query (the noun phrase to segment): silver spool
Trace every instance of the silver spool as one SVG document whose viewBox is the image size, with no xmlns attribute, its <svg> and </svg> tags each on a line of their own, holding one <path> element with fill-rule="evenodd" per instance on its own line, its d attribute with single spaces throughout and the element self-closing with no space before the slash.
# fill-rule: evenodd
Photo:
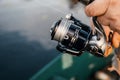
<svg viewBox="0 0 120 80">
<path fill-rule="evenodd" d="M 53 39 L 60 42 L 63 40 L 68 31 L 70 26 L 72 23 L 73 22 L 66 19 L 63 19 L 59 25 Z"/>
</svg>

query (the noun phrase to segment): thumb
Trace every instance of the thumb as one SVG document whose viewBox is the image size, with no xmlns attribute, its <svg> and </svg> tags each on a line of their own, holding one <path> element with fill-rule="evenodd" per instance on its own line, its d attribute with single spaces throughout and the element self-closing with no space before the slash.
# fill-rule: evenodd
<svg viewBox="0 0 120 80">
<path fill-rule="evenodd" d="M 94 16 L 99 16 L 104 14 L 107 10 L 109 6 L 110 0 L 96 0 L 94 1 L 90 4 L 87 6 L 86 5 L 85 12 L 87 15 L 87 16 L 91 16 L 89 17 Z"/>
</svg>

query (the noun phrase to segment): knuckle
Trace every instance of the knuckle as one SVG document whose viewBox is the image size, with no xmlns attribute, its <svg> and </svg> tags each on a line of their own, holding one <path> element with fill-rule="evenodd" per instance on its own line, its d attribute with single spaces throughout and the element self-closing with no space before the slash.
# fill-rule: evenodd
<svg viewBox="0 0 120 80">
<path fill-rule="evenodd" d="M 120 33 L 120 21 L 115 19 L 116 20 L 112 20 L 110 23 L 110 27 L 112 30 L 117 32 Z"/>
<path fill-rule="evenodd" d="M 108 26 L 109 24 L 108 20 L 101 17 L 97 17 L 99 18 L 97 19 L 99 22 L 101 24 L 105 26 Z"/>
<path fill-rule="evenodd" d="M 93 10 L 90 8 L 92 7 L 86 6 L 85 11 L 86 15 L 90 17 L 93 16 L 94 16 Z"/>
</svg>

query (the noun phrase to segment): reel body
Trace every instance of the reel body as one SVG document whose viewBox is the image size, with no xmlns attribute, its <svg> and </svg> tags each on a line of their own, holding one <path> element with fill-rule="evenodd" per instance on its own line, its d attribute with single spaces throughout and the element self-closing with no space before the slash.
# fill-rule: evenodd
<svg viewBox="0 0 120 80">
<path fill-rule="evenodd" d="M 79 56 L 81 54 L 85 51 L 87 51 L 97 56 L 102 57 L 103 57 L 105 52 L 105 48 L 107 44 L 106 41 L 106 37 L 103 30 L 97 22 L 94 21 L 96 21 L 94 17 L 93 21 L 97 27 L 95 27 L 95 31 L 94 34 L 92 33 L 93 31 L 90 26 L 87 25 L 82 23 L 82 22 L 74 17 L 70 14 L 69 14 L 65 16 L 67 17 L 62 19 L 61 19 L 54 23 L 50 31 L 51 33 L 51 39 L 57 41 L 58 43 L 57 47 L 56 48 L 60 51 L 62 52 L 71 54 Z"/>
</svg>

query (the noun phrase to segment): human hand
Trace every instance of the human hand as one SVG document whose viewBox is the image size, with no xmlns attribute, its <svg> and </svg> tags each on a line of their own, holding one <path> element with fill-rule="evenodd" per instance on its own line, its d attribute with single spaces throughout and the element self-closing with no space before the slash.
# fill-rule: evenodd
<svg viewBox="0 0 120 80">
<path fill-rule="evenodd" d="M 114 48 L 118 48 L 119 47 L 120 39 L 120 34 L 116 32 L 113 32 L 112 42 L 111 43 Z M 109 36 L 108 38 L 109 34 L 112 30 L 109 30 L 111 29 L 107 26 L 104 26 L 103 28 L 105 32 L 107 39 L 107 43 L 109 39 Z"/>
<path fill-rule="evenodd" d="M 109 46 L 109 35 L 111 31 L 109 27 L 108 26 L 104 26 L 103 28 L 105 32 L 107 38 L 106 42 L 108 42 L 108 46 L 106 46 L 106 49 L 104 55 L 105 53 L 105 57 L 109 56 L 112 52 L 113 51 L 113 47 L 116 48 L 118 48 L 120 43 L 120 34 L 116 33 L 118 32 L 113 32 L 113 35 L 111 44 Z"/>
<path fill-rule="evenodd" d="M 86 5 L 85 11 L 87 15 L 91 17 L 96 16 L 97 16 L 97 20 L 98 20 L 100 24 L 107 26 L 109 26 L 111 30 L 112 30 L 116 33 L 113 34 L 118 35 L 120 35 L 117 33 L 120 33 L 120 0 L 96 0 L 90 4 L 87 6 Z M 115 44 L 115 48 L 117 45 L 119 44 Z"/>
<path fill-rule="evenodd" d="M 103 28 L 107 39 L 106 40 L 107 44 L 105 50 L 104 57 L 105 57 L 109 56 L 112 52 L 113 51 L 113 47 L 116 48 L 120 47 L 119 46 L 120 40 L 120 34 L 116 33 L 118 32 L 113 32 L 108 26 L 104 26 L 102 25 Z M 94 34 L 95 30 L 95 27 L 91 18 L 90 22 L 91 20 L 90 24 L 91 22 L 91 27 L 93 31 Z M 108 36 L 110 36 L 110 32 L 112 32 L 112 34 L 113 34 L 111 38 Z M 110 39 L 111 39 L 111 40 L 110 41 Z"/>
</svg>

